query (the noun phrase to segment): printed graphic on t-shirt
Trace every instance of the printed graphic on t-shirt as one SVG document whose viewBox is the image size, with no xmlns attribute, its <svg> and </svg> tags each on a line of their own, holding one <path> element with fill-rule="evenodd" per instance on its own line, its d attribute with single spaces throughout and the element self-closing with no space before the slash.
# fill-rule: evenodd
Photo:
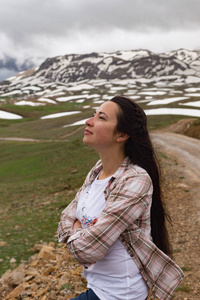
<svg viewBox="0 0 200 300">
<path fill-rule="evenodd" d="M 83 216 L 82 214 L 82 218 L 81 221 L 82 225 L 89 227 L 93 225 L 97 222 L 97 218 L 95 217 L 91 217 L 86 215 L 88 214 L 84 214 Z"/>
</svg>

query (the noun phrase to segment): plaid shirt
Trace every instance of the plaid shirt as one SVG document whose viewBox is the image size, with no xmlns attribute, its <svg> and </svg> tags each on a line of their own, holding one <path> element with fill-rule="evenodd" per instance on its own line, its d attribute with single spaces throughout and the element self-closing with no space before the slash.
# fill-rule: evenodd
<svg viewBox="0 0 200 300">
<path fill-rule="evenodd" d="M 88 185 L 92 183 L 102 168 L 101 160 L 98 162 L 88 174 L 84 183 L 74 199 L 62 213 L 58 229 L 59 242 L 66 242 L 73 258 L 81 264 L 91 264 L 103 258 L 112 244 L 119 238 L 138 267 L 144 279 L 154 295 L 160 299 L 170 299 L 181 280 L 184 276 L 182 270 L 166 255 L 156 247 L 147 233 L 150 229 L 150 211 L 153 189 L 151 180 L 146 171 L 139 167 L 130 163 L 129 159 L 127 156 L 122 164 L 111 178 L 104 192 L 105 195 L 106 205 L 97 222 L 92 226 L 86 229 L 77 229 L 73 232 L 73 224 L 77 219 L 76 212 L 78 200 L 81 193 Z"/>
</svg>

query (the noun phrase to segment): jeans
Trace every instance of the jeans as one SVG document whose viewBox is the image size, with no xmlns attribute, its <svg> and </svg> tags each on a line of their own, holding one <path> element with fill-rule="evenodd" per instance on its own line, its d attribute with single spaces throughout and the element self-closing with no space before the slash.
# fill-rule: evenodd
<svg viewBox="0 0 200 300">
<path fill-rule="evenodd" d="M 87 291 L 83 293 L 76 297 L 71 299 L 72 300 L 100 300 L 93 291 L 92 289 L 88 289 L 90 290 L 85 290 Z"/>
<path fill-rule="evenodd" d="M 76 297 L 71 299 L 72 300 L 100 300 L 93 291 L 94 290 L 90 289 L 85 292 Z M 147 298 L 144 300 L 147 300 L 148 296 Z"/>
</svg>

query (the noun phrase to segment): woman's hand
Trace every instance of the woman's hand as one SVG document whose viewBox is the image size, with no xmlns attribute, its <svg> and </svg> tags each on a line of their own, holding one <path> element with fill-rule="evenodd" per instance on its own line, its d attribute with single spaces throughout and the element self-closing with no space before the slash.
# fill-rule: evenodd
<svg viewBox="0 0 200 300">
<path fill-rule="evenodd" d="M 79 228 L 82 228 L 81 223 L 79 220 L 76 220 L 73 226 L 73 230 L 75 230 Z"/>
</svg>

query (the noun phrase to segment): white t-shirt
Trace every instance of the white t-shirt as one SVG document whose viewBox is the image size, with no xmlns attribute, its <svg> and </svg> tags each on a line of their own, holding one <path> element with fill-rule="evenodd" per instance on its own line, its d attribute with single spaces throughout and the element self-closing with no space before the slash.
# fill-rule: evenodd
<svg viewBox="0 0 200 300">
<path fill-rule="evenodd" d="M 126 249 L 118 238 L 110 248 L 102 260 L 98 261 L 94 264 L 90 265 L 87 269 L 83 268 L 84 275 L 88 283 L 88 287 L 92 289 L 101 300 L 144 300 L 148 295 L 148 288 L 137 267 L 134 261 L 130 256 Z M 104 194 L 105 189 L 111 177 L 101 180 L 96 179 L 91 185 L 87 187 L 80 197 L 77 208 L 77 217 L 81 223 L 83 228 L 86 228 L 95 223 L 106 205 Z"/>
</svg>

